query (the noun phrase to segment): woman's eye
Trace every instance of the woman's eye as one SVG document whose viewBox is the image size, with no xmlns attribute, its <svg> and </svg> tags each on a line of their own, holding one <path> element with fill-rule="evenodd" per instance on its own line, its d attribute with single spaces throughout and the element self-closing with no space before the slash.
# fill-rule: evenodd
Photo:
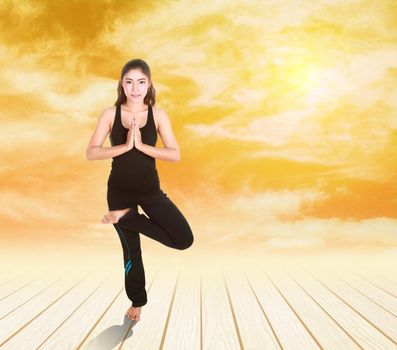
<svg viewBox="0 0 397 350">
<path fill-rule="evenodd" d="M 144 84 L 147 82 L 143 81 L 141 81 L 139 82 Z M 125 82 L 128 84 L 129 84 L 132 82 L 130 81 Z"/>
</svg>

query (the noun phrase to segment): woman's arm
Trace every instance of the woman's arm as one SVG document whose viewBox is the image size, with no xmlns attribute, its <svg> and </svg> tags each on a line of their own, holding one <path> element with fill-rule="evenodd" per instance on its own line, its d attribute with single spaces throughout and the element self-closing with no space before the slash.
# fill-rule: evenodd
<svg viewBox="0 0 397 350">
<path fill-rule="evenodd" d="M 100 116 L 95 130 L 89 142 L 86 152 L 86 160 L 98 160 L 112 158 L 128 151 L 129 150 L 126 144 L 123 144 L 110 147 L 102 147 L 105 140 L 110 131 L 112 121 L 114 113 L 114 109 L 111 107 L 109 107 L 104 109 Z"/>
<path fill-rule="evenodd" d="M 180 161 L 180 150 L 174 135 L 173 132 L 170 120 L 166 112 L 158 108 L 157 109 L 156 116 L 158 120 L 158 131 L 164 145 L 164 148 L 160 148 L 145 144 L 141 142 L 135 144 L 135 147 L 142 152 L 154 158 L 167 161 L 174 162 Z"/>
</svg>

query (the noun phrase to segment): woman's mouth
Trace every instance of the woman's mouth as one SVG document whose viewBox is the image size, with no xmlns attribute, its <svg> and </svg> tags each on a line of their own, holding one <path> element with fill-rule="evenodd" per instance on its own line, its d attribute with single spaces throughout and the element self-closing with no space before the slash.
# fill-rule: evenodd
<svg viewBox="0 0 397 350">
<path fill-rule="evenodd" d="M 132 97 L 138 97 L 142 95 L 139 94 L 132 94 Z"/>
</svg>

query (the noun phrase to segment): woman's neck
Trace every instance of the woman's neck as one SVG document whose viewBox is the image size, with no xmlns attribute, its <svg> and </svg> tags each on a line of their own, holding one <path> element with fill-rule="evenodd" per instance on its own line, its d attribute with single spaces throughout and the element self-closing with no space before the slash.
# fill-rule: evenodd
<svg viewBox="0 0 397 350">
<path fill-rule="evenodd" d="M 147 108 L 147 105 L 143 103 L 138 104 L 134 103 L 131 104 L 125 103 L 124 102 L 123 107 L 126 109 L 134 113 L 137 112 L 144 110 Z"/>
</svg>

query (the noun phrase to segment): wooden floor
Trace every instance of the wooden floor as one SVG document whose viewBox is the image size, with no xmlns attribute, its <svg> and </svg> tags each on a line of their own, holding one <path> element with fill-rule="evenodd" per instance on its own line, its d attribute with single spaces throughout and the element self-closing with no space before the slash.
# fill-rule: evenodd
<svg viewBox="0 0 397 350">
<path fill-rule="evenodd" d="M 29 273 L 0 268 L 0 349 L 168 349 L 333 349 L 397 349 L 397 280 L 386 271 L 370 275 L 360 271 L 347 270 L 339 272 L 302 268 L 291 268 L 272 271 L 259 264 L 236 267 L 224 266 L 211 268 L 198 266 L 164 267 L 145 264 L 148 298 L 148 304 L 142 308 L 141 320 L 136 323 L 127 319 L 124 315 L 130 303 L 125 293 L 122 266 L 118 269 L 74 271 L 59 271 L 55 268 Z"/>
</svg>

